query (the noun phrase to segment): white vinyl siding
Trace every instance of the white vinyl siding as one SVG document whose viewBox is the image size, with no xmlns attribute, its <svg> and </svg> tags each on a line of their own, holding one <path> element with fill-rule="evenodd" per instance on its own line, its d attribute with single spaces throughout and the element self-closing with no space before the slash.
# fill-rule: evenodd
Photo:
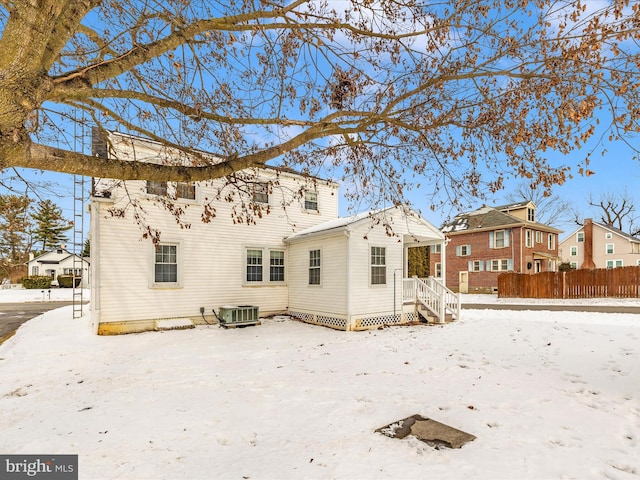
<svg viewBox="0 0 640 480">
<path fill-rule="evenodd" d="M 150 240 L 141 240 L 142 234 L 129 211 L 124 219 L 108 216 L 108 209 L 126 198 L 125 189 L 116 189 L 108 201 L 100 200 L 93 202 L 92 207 L 97 226 L 91 233 L 99 238 L 100 248 L 91 254 L 96 257 L 90 268 L 100 270 L 100 322 L 129 321 L 188 316 L 201 319 L 199 308 L 204 307 L 209 313 L 223 305 L 255 305 L 260 307 L 260 315 L 284 312 L 289 304 L 288 282 L 289 272 L 285 270 L 285 282 L 269 282 L 270 250 L 285 250 L 285 264 L 289 262 L 283 238 L 294 227 L 298 230 L 337 218 L 337 186 L 319 184 L 317 190 L 319 203 L 324 206 L 322 211 L 312 216 L 299 208 L 284 210 L 277 206 L 287 203 L 287 193 L 299 191 L 301 184 L 288 174 L 280 174 L 279 181 L 282 187 L 271 193 L 274 208 L 254 225 L 233 223 L 233 202 L 215 202 L 216 215 L 209 224 L 201 222 L 202 207 L 194 205 L 185 210 L 181 219 L 192 226 L 187 230 L 179 229 L 172 214 L 161 209 L 149 209 L 145 222 L 162 232 L 161 239 L 164 244 L 171 238 L 184 237 L 178 253 L 179 268 L 182 272 L 182 289 L 166 285 L 154 286 L 153 246 Z M 246 248 L 263 249 L 263 282 L 248 284 L 246 280 Z M 212 199 L 224 184 L 224 180 L 216 180 L 211 183 L 197 183 L 197 197 Z M 146 198 L 145 181 L 127 182 L 128 192 L 139 192 Z M 126 306 L 126 318 L 123 318 L 123 306 Z M 270 170 L 261 174 L 267 179 Z M 123 289 L 123 279 L 126 279 L 127 287 Z M 251 200 L 250 195 L 245 195 L 245 201 Z"/>
</svg>

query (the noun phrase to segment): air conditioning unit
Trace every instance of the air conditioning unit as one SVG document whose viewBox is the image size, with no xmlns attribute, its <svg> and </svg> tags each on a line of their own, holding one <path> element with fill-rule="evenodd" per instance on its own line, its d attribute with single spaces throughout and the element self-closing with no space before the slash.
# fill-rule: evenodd
<svg viewBox="0 0 640 480">
<path fill-rule="evenodd" d="M 223 327 L 230 327 L 256 325 L 260 325 L 259 316 L 259 310 L 257 306 L 243 305 L 238 306 L 224 306 L 220 307 L 218 316 L 220 323 Z"/>
</svg>

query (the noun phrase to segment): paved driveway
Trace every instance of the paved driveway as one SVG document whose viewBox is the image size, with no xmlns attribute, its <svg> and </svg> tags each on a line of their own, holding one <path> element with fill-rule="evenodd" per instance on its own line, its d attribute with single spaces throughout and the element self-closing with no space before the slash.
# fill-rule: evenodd
<svg viewBox="0 0 640 480">
<path fill-rule="evenodd" d="M 8 336 L 15 332 L 19 326 L 25 322 L 50 310 L 64 306 L 71 305 L 73 302 L 65 301 L 57 301 L 55 302 L 14 303 L 0 303 L 0 344 Z"/>
</svg>

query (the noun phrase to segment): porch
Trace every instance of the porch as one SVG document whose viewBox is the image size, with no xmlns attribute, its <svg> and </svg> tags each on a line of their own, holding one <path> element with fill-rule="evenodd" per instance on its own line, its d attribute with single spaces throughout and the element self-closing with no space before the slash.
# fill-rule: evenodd
<svg viewBox="0 0 640 480">
<path fill-rule="evenodd" d="M 415 277 L 411 278 L 404 278 L 402 282 L 402 295 L 403 309 L 408 305 L 415 305 L 416 312 L 429 322 L 438 323 L 459 320 L 461 308 L 460 296 L 449 289 L 441 283 L 441 281 L 434 277 L 422 278 Z"/>
</svg>

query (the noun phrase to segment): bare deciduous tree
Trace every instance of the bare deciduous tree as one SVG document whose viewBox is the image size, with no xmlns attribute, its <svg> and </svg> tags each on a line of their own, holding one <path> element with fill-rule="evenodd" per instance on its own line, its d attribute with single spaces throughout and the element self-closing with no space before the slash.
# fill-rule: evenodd
<svg viewBox="0 0 640 480">
<path fill-rule="evenodd" d="M 353 194 L 372 201 L 400 203 L 408 188 L 417 187 L 434 194 L 446 188 L 454 202 L 462 192 L 477 195 L 500 188 L 506 175 L 519 175 L 544 188 L 565 182 L 571 165 L 556 165 L 544 158 L 547 151 L 571 152 L 595 137 L 622 142 L 640 131 L 639 48 L 640 4 L 623 0 L 592 2 L 548 0 L 435 0 L 255 0 L 251 1 L 179 0 L 0 0 L 0 171 L 20 167 L 112 178 L 187 181 L 221 178 L 242 169 L 272 162 L 309 173 L 348 179 L 359 188 Z M 143 136 L 184 152 L 194 148 L 216 153 L 216 162 L 197 156 L 190 165 L 162 165 L 94 157 L 74 146 L 73 129 L 80 119 L 99 126 Z M 573 167 L 584 173 L 588 167 L 588 158 Z"/>
<path fill-rule="evenodd" d="M 572 213 L 570 203 L 557 195 L 549 194 L 543 189 L 525 182 L 526 183 L 520 183 L 505 196 L 508 201 L 515 202 L 524 200 L 533 202 L 536 206 L 536 221 L 552 226 L 557 226 L 558 223 L 563 223 L 571 220 Z"/>
<path fill-rule="evenodd" d="M 597 200 L 594 200 L 593 195 L 589 195 L 588 203 L 597 213 L 599 221 L 604 224 L 618 229 L 631 235 L 636 236 L 640 235 L 640 225 L 638 225 L 637 205 L 626 190 L 620 193 L 609 193 L 601 194 Z M 584 213 L 574 209 L 575 224 L 582 225 Z"/>
</svg>

